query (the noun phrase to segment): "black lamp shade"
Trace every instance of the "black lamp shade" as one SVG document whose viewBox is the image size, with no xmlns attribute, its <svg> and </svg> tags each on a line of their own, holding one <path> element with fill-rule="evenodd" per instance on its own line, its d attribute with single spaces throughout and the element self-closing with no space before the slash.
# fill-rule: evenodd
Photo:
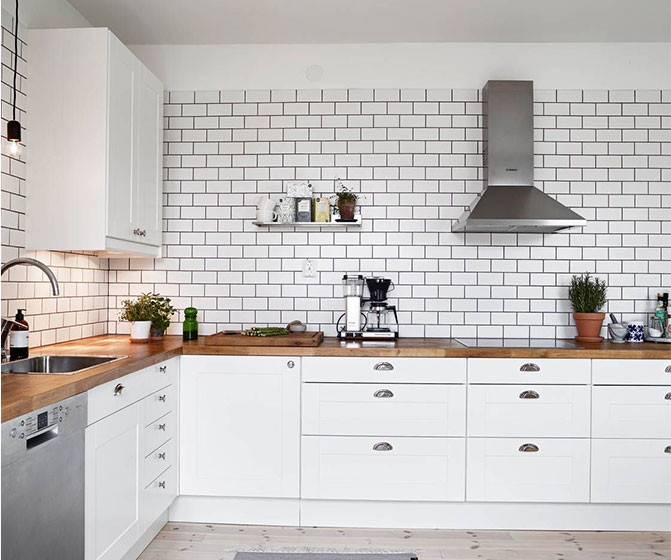
<svg viewBox="0 0 671 560">
<path fill-rule="evenodd" d="M 7 140 L 11 142 L 21 142 L 21 126 L 20 122 L 15 120 L 7 121 Z"/>
</svg>

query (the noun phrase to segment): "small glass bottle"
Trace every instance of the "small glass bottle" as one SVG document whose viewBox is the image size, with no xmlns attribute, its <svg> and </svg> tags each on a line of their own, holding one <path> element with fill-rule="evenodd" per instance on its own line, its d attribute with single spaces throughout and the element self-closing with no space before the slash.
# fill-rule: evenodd
<svg viewBox="0 0 671 560">
<path fill-rule="evenodd" d="M 193 307 L 189 307 L 184 310 L 185 318 L 183 324 L 183 340 L 185 341 L 198 340 L 198 323 L 197 318 L 198 310 Z"/>
</svg>

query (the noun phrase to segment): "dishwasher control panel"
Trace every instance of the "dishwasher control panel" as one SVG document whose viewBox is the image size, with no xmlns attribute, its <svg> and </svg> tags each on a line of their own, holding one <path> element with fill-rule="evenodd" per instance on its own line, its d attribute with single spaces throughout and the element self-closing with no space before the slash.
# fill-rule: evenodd
<svg viewBox="0 0 671 560">
<path fill-rule="evenodd" d="M 52 405 L 51 407 L 37 411 L 8 422 L 12 424 L 9 434 L 11 438 L 25 439 L 35 434 L 51 427 L 56 424 L 62 419 L 63 409 L 63 405 Z"/>
</svg>

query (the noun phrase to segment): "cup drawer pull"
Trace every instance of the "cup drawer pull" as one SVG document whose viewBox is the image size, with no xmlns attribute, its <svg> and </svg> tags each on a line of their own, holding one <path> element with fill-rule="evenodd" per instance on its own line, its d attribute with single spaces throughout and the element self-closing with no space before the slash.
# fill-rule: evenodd
<svg viewBox="0 0 671 560">
<path fill-rule="evenodd" d="M 382 362 L 375 364 L 373 369 L 376 371 L 393 371 L 394 367 L 391 363 L 387 362 Z"/>
<path fill-rule="evenodd" d="M 391 390 L 386 389 L 382 389 L 374 392 L 374 397 L 379 398 L 391 398 L 395 395 L 394 394 Z"/>
<path fill-rule="evenodd" d="M 393 450 L 393 446 L 390 443 L 386 442 L 379 442 L 373 445 L 373 450 L 378 451 L 389 451 Z"/>
<path fill-rule="evenodd" d="M 539 399 L 539 396 L 540 397 L 538 393 L 532 390 L 526 390 L 528 391 L 523 391 L 519 396 L 520 399 Z"/>
<path fill-rule="evenodd" d="M 669 366 L 666 366 L 665 371 L 667 373 L 671 373 L 671 365 L 667 365 Z"/>
<path fill-rule="evenodd" d="M 664 398 L 666 399 L 664 400 L 671 400 L 671 392 L 667 392 L 669 393 L 666 393 Z"/>
<path fill-rule="evenodd" d="M 125 386 L 120 383 L 116 385 L 114 389 L 114 396 L 119 396 L 125 388 Z"/>
<path fill-rule="evenodd" d="M 532 443 L 525 443 L 520 446 L 519 449 L 520 452 L 538 452 L 540 448 L 536 445 Z"/>
<path fill-rule="evenodd" d="M 166 402 L 166 396 L 165 394 L 163 395 L 158 396 L 158 401 L 161 402 Z"/>
<path fill-rule="evenodd" d="M 541 367 L 534 363 L 525 363 L 520 367 L 520 371 L 523 372 L 539 372 Z"/>
<path fill-rule="evenodd" d="M 664 447 L 664 453 L 671 454 L 671 445 Z"/>
</svg>

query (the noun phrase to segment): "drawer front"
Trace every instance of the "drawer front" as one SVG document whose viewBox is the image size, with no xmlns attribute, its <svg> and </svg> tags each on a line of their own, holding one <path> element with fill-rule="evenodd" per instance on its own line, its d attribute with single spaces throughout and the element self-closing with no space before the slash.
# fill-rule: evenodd
<svg viewBox="0 0 671 560">
<path fill-rule="evenodd" d="M 148 425 L 169 412 L 176 410 L 177 406 L 177 394 L 175 385 L 170 385 L 159 390 L 145 398 L 144 402 L 145 406 L 145 425 Z"/>
<path fill-rule="evenodd" d="M 144 487 L 152 481 L 161 473 L 171 466 L 177 464 L 176 443 L 176 439 L 171 439 L 144 458 Z"/>
<path fill-rule="evenodd" d="M 468 358 L 468 377 L 469 383 L 522 384 L 589 384 L 591 379 L 590 370 L 590 360 L 582 359 L 493 358 Z"/>
<path fill-rule="evenodd" d="M 593 386 L 593 399 L 592 436 L 599 438 L 671 438 L 671 385 L 665 387 L 661 386 Z"/>
<path fill-rule="evenodd" d="M 145 369 L 147 380 L 147 384 L 148 392 L 153 392 L 169 385 L 177 385 L 179 369 L 179 358 L 176 357 L 171 359 L 151 366 Z"/>
<path fill-rule="evenodd" d="M 468 467 L 467 486 L 467 501 L 518 502 L 589 502 L 590 469 L 589 462 L 590 442 L 586 439 L 567 439 L 473 438 L 468 441 L 467 463 Z"/>
<path fill-rule="evenodd" d="M 466 358 L 385 358 L 351 357 L 302 357 L 303 381 L 316 382 L 407 383 L 466 383 Z"/>
<path fill-rule="evenodd" d="M 140 507 L 141 526 L 140 529 L 143 532 L 171 505 L 177 494 L 177 471 L 173 466 L 161 473 L 161 474 L 144 488 L 141 494 Z"/>
<path fill-rule="evenodd" d="M 352 384 L 318 383 L 304 383 L 302 393 L 302 434 L 308 435 L 371 436 L 381 433 L 396 436 L 465 436 L 466 389 L 464 385 Z"/>
<path fill-rule="evenodd" d="M 147 388 L 145 370 L 141 370 L 98 386 L 88 391 L 88 425 L 89 425 L 145 397 L 147 393 Z"/>
<path fill-rule="evenodd" d="M 145 431 L 145 457 L 171 439 L 175 437 L 176 431 L 175 421 L 177 416 L 173 413 L 169 413 L 146 426 Z"/>
<path fill-rule="evenodd" d="M 464 501 L 465 462 L 465 438 L 326 437 L 303 436 L 302 444 L 301 497 L 307 499 L 395 500 L 424 501 Z"/>
<path fill-rule="evenodd" d="M 593 439 L 592 444 L 592 503 L 671 503 L 671 439 L 653 440 L 624 439 L 620 440 L 606 439 Z"/>
<path fill-rule="evenodd" d="M 593 372 L 593 384 L 598 385 L 671 385 L 671 359 L 661 360 L 645 359 L 641 360 L 625 359 L 616 360 L 612 359 L 595 359 L 592 364 Z"/>
<path fill-rule="evenodd" d="M 590 386 L 549 385 L 471 385 L 468 391 L 468 436 L 535 437 L 590 437 Z"/>
</svg>

